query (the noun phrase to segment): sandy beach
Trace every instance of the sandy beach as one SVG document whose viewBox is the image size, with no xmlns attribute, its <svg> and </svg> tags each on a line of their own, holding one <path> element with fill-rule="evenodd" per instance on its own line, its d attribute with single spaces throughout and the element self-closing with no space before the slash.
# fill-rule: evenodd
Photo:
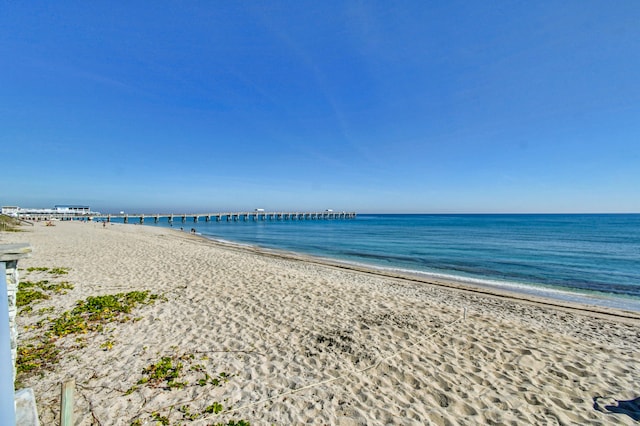
<svg viewBox="0 0 640 426">
<path fill-rule="evenodd" d="M 75 425 L 236 424 L 242 420 L 253 425 L 290 424 L 342 425 L 605 424 L 638 424 L 640 388 L 640 313 L 574 305 L 474 289 L 454 283 L 427 282 L 409 277 L 391 276 L 297 256 L 217 243 L 176 230 L 135 225 L 58 222 L 53 227 L 40 223 L 22 228 L 23 232 L 0 234 L 0 244 L 27 242 L 33 247 L 32 257 L 19 261 L 21 280 L 71 283 L 73 288 L 51 294 L 50 298 L 32 303 L 32 310 L 19 315 L 20 345 L 41 339 L 49 322 L 91 296 L 143 291 L 161 296 L 153 303 L 135 306 L 128 319 L 109 322 L 100 329 L 51 339 L 61 353 L 57 365 L 22 378 L 21 386 L 34 388 L 42 426 L 58 424 L 61 382 L 76 380 Z M 175 367 L 173 381 L 164 381 L 152 375 L 163 361 Z M 68 273 L 57 277 L 48 272 L 26 269 L 35 268 L 68 268 Z"/>
</svg>

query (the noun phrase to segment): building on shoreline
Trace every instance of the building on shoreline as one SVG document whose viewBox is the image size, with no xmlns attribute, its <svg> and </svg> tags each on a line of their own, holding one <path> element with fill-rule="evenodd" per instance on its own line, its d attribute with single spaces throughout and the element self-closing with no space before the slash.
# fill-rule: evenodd
<svg viewBox="0 0 640 426">
<path fill-rule="evenodd" d="M 2 206 L 1 211 L 3 215 L 14 217 L 26 220 L 49 220 L 53 219 L 68 220 L 83 218 L 90 218 L 95 215 L 100 215 L 100 212 L 91 211 L 90 207 L 85 205 L 55 205 L 53 209 L 39 208 L 23 208 L 16 206 Z"/>
</svg>

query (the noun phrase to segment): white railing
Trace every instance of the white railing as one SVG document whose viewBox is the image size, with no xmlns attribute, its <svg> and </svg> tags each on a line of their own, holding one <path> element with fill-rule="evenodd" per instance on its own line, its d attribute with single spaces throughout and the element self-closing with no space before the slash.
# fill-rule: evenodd
<svg viewBox="0 0 640 426">
<path fill-rule="evenodd" d="M 16 424 L 14 392 L 14 386 L 16 371 L 17 343 L 17 336 L 16 317 L 17 313 L 16 300 L 19 280 L 17 264 L 19 259 L 30 256 L 31 249 L 28 244 L 12 244 L 8 245 L 0 245 L 0 293 L 0 412 L 3 418 L 3 424 L 12 425 Z"/>
</svg>

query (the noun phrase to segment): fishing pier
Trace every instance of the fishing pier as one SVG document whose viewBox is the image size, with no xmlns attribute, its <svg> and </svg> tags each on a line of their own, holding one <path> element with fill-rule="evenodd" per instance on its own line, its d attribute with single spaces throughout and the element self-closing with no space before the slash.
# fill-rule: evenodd
<svg viewBox="0 0 640 426">
<path fill-rule="evenodd" d="M 166 219 L 170 224 L 177 220 L 184 224 L 188 221 L 196 223 L 202 220 L 206 222 L 216 221 L 217 222 L 247 221 L 251 220 L 255 221 L 280 220 L 323 220 L 346 219 L 356 219 L 356 212 L 335 212 L 331 211 L 317 212 L 275 212 L 255 211 L 253 212 L 236 212 L 188 214 L 117 214 L 95 215 L 91 217 L 95 220 L 105 220 L 110 223 L 113 219 L 121 220 L 125 223 L 137 223 L 144 224 L 147 220 L 157 224 L 161 219 Z"/>
</svg>

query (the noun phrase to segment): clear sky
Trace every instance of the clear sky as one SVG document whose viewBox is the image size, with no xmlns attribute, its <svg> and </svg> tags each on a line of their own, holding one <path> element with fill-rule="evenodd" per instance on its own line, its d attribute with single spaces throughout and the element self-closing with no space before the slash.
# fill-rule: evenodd
<svg viewBox="0 0 640 426">
<path fill-rule="evenodd" d="M 640 1 L 241 1 L 22 1 L 0 0 L 0 90 L 1 204 L 48 208 L 56 204 L 85 204 L 104 212 L 209 212 L 246 209 L 293 210 L 329 209 L 371 212 L 640 212 Z"/>
</svg>

